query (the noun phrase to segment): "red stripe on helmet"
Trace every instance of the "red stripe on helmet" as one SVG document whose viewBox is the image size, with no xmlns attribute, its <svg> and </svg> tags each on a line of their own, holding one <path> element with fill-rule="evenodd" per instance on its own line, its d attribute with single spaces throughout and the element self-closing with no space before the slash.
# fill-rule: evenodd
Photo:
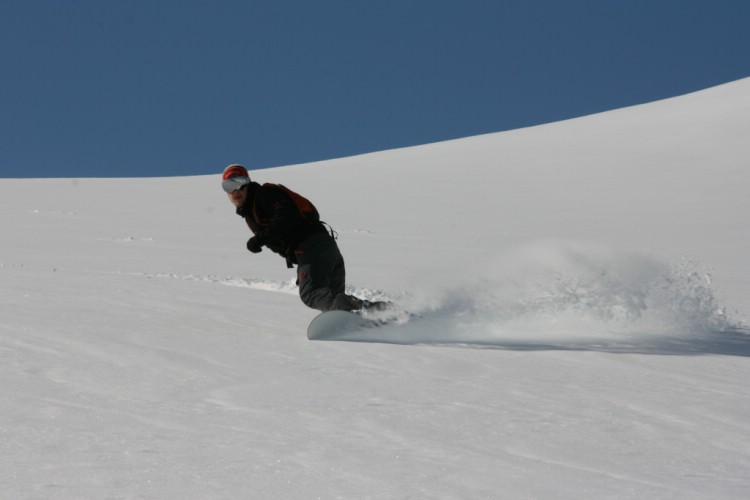
<svg viewBox="0 0 750 500">
<path fill-rule="evenodd" d="M 240 176 L 249 178 L 249 175 L 247 169 L 241 165 L 234 164 L 228 166 L 224 171 L 222 180 L 226 180 L 235 177 Z"/>
</svg>

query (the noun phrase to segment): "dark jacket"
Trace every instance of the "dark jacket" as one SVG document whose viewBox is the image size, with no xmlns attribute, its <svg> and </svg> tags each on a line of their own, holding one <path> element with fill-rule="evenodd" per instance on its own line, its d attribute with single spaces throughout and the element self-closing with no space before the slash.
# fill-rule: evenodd
<svg viewBox="0 0 750 500">
<path fill-rule="evenodd" d="M 289 266 L 297 263 L 295 253 L 301 243 L 314 234 L 328 232 L 321 222 L 305 220 L 290 197 L 281 189 L 272 184 L 261 185 L 252 181 L 247 187 L 248 195 L 245 204 L 237 209 L 237 214 L 243 217 L 254 235 L 257 242 L 285 258 Z"/>
</svg>

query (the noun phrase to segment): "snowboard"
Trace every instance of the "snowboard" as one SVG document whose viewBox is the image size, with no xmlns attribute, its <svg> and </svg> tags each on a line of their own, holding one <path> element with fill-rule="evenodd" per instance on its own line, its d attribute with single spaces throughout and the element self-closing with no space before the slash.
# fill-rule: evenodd
<svg viewBox="0 0 750 500">
<path fill-rule="evenodd" d="M 363 317 L 362 315 L 347 311 L 334 310 L 321 313 L 312 320 L 307 329 L 307 335 L 309 340 L 330 340 L 335 339 L 340 335 L 346 333 L 352 333 L 361 330 L 376 327 L 382 324 L 382 321 Z"/>
<path fill-rule="evenodd" d="M 311 340 L 325 340 L 335 338 L 338 334 L 356 331 L 377 326 L 381 323 L 376 320 L 367 318 L 349 311 L 326 311 L 315 316 L 307 328 L 307 338 Z"/>
<path fill-rule="evenodd" d="M 413 342 L 408 336 L 404 334 L 404 327 L 413 327 L 414 320 L 421 319 L 421 315 L 413 314 L 402 311 L 395 313 L 391 310 L 390 312 L 380 312 L 360 314 L 346 311 L 329 311 L 316 315 L 307 328 L 307 339 L 312 340 L 336 340 L 350 342 L 376 342 L 392 344 L 408 344 Z"/>
</svg>

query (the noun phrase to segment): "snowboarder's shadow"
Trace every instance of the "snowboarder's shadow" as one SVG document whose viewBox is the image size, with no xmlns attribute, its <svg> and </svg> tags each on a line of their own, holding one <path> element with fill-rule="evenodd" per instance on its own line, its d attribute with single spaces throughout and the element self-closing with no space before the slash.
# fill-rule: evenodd
<svg viewBox="0 0 750 500">
<path fill-rule="evenodd" d="M 447 346 L 471 348 L 510 350 L 519 351 L 583 351 L 622 354 L 670 355 L 679 356 L 720 355 L 750 357 L 750 330 L 742 329 L 725 331 L 706 332 L 699 334 L 673 335 L 660 335 L 644 334 L 640 336 L 630 336 L 627 341 L 608 339 L 604 335 L 601 340 L 589 339 L 578 341 L 535 341 L 531 335 L 528 340 L 504 340 L 500 338 L 490 340 L 447 342 L 443 339 L 436 344 Z M 418 344 L 432 344 L 428 341 Z"/>
<path fill-rule="evenodd" d="M 461 332 L 443 328 L 422 328 L 418 330 L 383 328 L 370 328 L 347 334 L 332 337 L 326 340 L 407 345 L 422 345 L 461 348 L 491 349 L 521 351 L 580 351 L 622 354 L 640 354 L 686 356 L 719 355 L 750 357 L 750 330 L 743 328 L 716 331 L 694 332 L 631 332 L 626 335 L 619 335 L 603 332 L 599 335 L 592 332 L 583 338 L 563 333 L 548 332 L 535 334 L 531 331 L 513 335 L 493 332 L 465 330 Z"/>
</svg>

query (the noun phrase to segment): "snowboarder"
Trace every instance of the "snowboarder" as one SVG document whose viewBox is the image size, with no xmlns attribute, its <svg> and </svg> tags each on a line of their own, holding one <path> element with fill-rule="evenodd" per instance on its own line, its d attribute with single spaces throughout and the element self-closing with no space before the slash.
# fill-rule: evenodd
<svg viewBox="0 0 750 500">
<path fill-rule="evenodd" d="M 251 181 L 247 170 L 241 165 L 231 164 L 223 171 L 222 186 L 230 201 L 236 208 L 236 213 L 244 218 L 253 235 L 247 242 L 247 249 L 253 253 L 259 253 L 265 247 L 285 258 L 288 268 L 297 265 L 297 281 L 301 300 L 308 307 L 322 311 L 337 310 L 355 311 L 385 308 L 387 304 L 382 302 L 370 302 L 345 293 L 345 269 L 344 260 L 336 243 L 334 235 L 320 220 L 316 209 L 308 200 L 279 184 L 261 184 Z"/>
</svg>

